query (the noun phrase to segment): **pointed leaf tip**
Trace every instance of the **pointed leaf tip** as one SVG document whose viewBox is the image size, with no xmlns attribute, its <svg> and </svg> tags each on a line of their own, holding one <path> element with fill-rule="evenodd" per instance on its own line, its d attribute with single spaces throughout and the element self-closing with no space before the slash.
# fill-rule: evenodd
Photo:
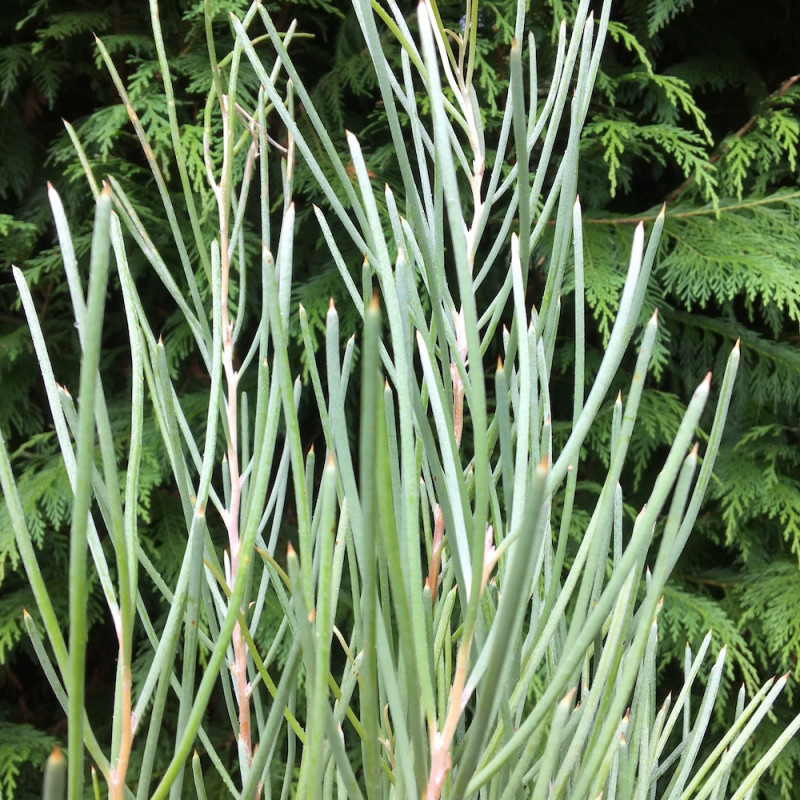
<svg viewBox="0 0 800 800">
<path fill-rule="evenodd" d="M 63 754 L 59 746 L 55 745 L 52 752 L 50 757 L 56 760 L 63 760 Z"/>
</svg>

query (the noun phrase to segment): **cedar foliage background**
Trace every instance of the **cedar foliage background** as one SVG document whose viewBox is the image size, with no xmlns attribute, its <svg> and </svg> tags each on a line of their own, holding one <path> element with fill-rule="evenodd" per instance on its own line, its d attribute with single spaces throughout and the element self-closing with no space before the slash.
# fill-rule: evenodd
<svg viewBox="0 0 800 800">
<path fill-rule="evenodd" d="M 727 690 L 785 670 L 800 678 L 800 333 L 800 185 L 797 162 L 800 133 L 800 9 L 794 0 L 763 0 L 756 18 L 749 0 L 616 0 L 609 44 L 584 141 L 580 188 L 586 224 L 587 294 L 596 324 L 588 340 L 587 366 L 597 362 L 612 320 L 635 221 L 654 216 L 667 200 L 668 218 L 654 283 L 643 314 L 658 306 L 662 328 L 656 378 L 644 395 L 631 473 L 625 484 L 631 508 L 658 449 L 672 439 L 691 380 L 709 368 L 722 375 L 715 358 L 742 337 L 742 371 L 710 501 L 669 588 L 662 613 L 663 697 L 683 659 L 685 641 L 695 646 L 710 627 L 729 648 Z M 27 513 L 48 553 L 50 586 L 66 585 L 66 522 L 70 511 L 70 489 L 58 467 L 27 333 L 18 311 L 7 264 L 16 263 L 37 286 L 45 330 L 66 381 L 77 374 L 76 351 L 45 194 L 46 179 L 56 184 L 72 220 L 87 222 L 76 244 L 87 249 L 92 202 L 60 116 L 71 122 L 98 170 L 118 177 L 145 220 L 154 207 L 151 181 L 110 80 L 98 66 L 91 34 L 98 33 L 112 53 L 165 168 L 169 142 L 146 5 L 138 0 L 90 3 L 79 0 L 11 0 L 0 5 L 0 424 L 13 446 Z M 21 607 L 32 605 L 0 506 L 0 791 L 8 798 L 38 798 L 40 767 L 53 742 L 65 735 L 65 722 L 22 637 Z M 371 145 L 369 168 L 382 181 L 395 169 L 384 118 L 376 105 L 355 21 L 341 2 L 268 3 L 280 28 L 296 16 L 310 37 L 295 42 L 334 132 L 349 128 Z M 207 85 L 201 1 L 163 0 L 159 5 L 179 95 L 185 149 L 196 157 L 194 178 L 201 186 L 200 118 Z M 154 428 L 143 461 L 140 502 L 148 548 L 165 570 L 177 569 L 175 542 L 186 534 Z M 304 233 L 294 300 L 304 304 L 313 331 L 321 332 L 328 301 L 340 283 L 302 197 L 302 173 L 298 178 L 298 222 Z M 480 86 L 491 110 L 504 104 L 512 4 L 484 2 Z M 152 319 L 160 319 L 174 375 L 180 377 L 190 411 L 192 392 L 203 387 L 187 333 L 155 292 L 144 300 Z M 115 663 L 104 656 L 113 637 L 97 603 L 92 620 L 89 679 L 99 708 L 105 707 Z M 800 743 L 786 749 L 761 788 L 763 797 L 800 797 Z M 120 415 L 127 401 L 123 321 L 110 310 L 106 324 L 104 369 L 117 380 Z M 570 13 L 571 0 L 549 0 L 531 12 L 544 75 L 556 18 Z M 228 37 L 227 12 L 248 5 L 242 0 L 214 0 L 219 37 Z M 602 476 L 607 442 L 600 435 L 586 444 Z M 796 690 L 777 709 L 776 729 L 799 705 Z M 463 11 L 457 3 L 439 5 L 446 22 L 456 29 Z M 305 412 L 306 445 L 315 441 L 318 422 Z M 303 370 L 298 321 L 294 321 L 297 370 Z M 597 490 L 587 469 L 581 489 L 587 499 Z M 342 336 L 349 337 L 356 319 L 341 318 Z M 269 614 L 258 635 L 269 642 Z M 575 513 L 576 536 L 585 517 Z M 775 738 L 767 725 L 758 735 Z"/>
</svg>

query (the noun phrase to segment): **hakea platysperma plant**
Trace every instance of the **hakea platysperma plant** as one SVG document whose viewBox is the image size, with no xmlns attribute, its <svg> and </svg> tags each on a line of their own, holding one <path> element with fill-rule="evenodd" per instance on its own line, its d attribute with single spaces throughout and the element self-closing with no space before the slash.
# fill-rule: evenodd
<svg viewBox="0 0 800 800">
<path fill-rule="evenodd" d="M 279 33 L 265 7 L 255 2 L 242 18 L 230 17 L 237 41 L 232 53 L 217 54 L 208 24 L 211 89 L 205 111 L 207 183 L 214 208 L 201 208 L 188 176 L 156 0 L 149 0 L 183 199 L 175 201 L 105 46 L 97 42 L 160 190 L 175 248 L 160 252 L 114 175 L 100 182 L 74 136 L 97 206 L 87 288 L 82 282 L 68 222 L 56 191 L 49 192 L 83 356 L 79 387 L 61 387 L 23 273 L 14 273 L 38 358 L 66 471 L 73 488 L 68 626 L 57 616 L 18 497 L 6 445 L 0 446 L 0 480 L 37 609 L 25 618 L 33 646 L 69 721 L 67 797 L 82 799 L 85 761 L 92 761 L 96 791 L 114 799 L 204 797 L 212 784 L 231 797 L 370 798 L 744 798 L 800 724 L 796 719 L 750 772 L 730 783 L 742 751 L 787 678 L 769 682 L 749 700 L 742 690 L 722 741 L 706 736 L 726 656 L 705 662 L 710 637 L 687 659 L 684 686 L 660 705 L 655 697 L 659 610 L 666 581 L 690 534 L 711 477 L 740 356 L 735 347 L 721 376 L 702 375 L 645 504 L 634 521 L 625 521 L 620 480 L 658 330 L 657 314 L 642 320 L 643 300 L 665 216 L 636 229 L 618 312 L 602 362 L 587 385 L 584 358 L 584 257 L 581 206 L 576 194 L 580 139 L 606 33 L 609 2 L 596 20 L 582 0 L 570 28 L 562 24 L 553 72 L 540 85 L 534 40 L 525 34 L 525 2 L 518 4 L 510 61 L 510 86 L 498 140 L 487 142 L 473 77 L 479 32 L 477 4 L 468 0 L 460 30 L 445 30 L 435 2 L 421 1 L 412 20 L 394 4 L 353 0 L 394 142 L 399 184 L 379 186 L 356 137 L 348 133 L 343 155 L 315 109 L 291 55 L 296 24 Z M 294 183 L 299 161 L 313 178 L 314 213 L 341 276 L 341 297 L 363 319 L 359 335 L 342 346 L 337 306 L 331 301 L 318 353 L 303 308 L 299 309 L 308 376 L 301 382 L 288 348 L 296 221 Z M 185 519 L 185 554 L 177 577 L 168 581 L 138 543 L 137 487 L 145 409 L 158 423 Z M 206 425 L 198 432 L 188 423 L 161 339 L 143 310 L 127 259 L 132 247 L 141 252 L 190 331 L 208 378 Z M 86 615 L 90 571 L 102 590 L 119 647 L 110 741 L 101 741 L 85 712 Z M 117 275 L 130 338 L 130 422 L 120 468 L 99 367 L 109 270 Z M 634 378 L 614 403 L 608 467 L 588 522 L 576 533 L 573 516 L 583 445 L 614 385 L 622 357 L 636 346 Z M 574 374 L 569 435 L 554 440 L 551 375 L 560 337 L 562 287 L 574 286 Z M 209 700 L 219 692 L 236 746 L 233 761 L 210 729 Z M 317 451 L 304 449 L 298 406 L 303 397 L 315 405 L 323 434 Z M 253 640 L 267 603 L 280 607 L 283 619 L 270 642 Z M 261 79 L 258 97 L 237 93 L 237 77 L 245 62 Z M 712 401 L 717 408 L 701 454 L 696 438 L 702 410 Z M 549 224 L 553 249 L 535 259 L 543 278 L 533 289 L 533 254 Z M 132 682 L 136 642 L 151 644 L 140 681 Z M 260 319 L 245 325 L 246 296 L 259 291 Z M 145 599 L 156 593 L 170 612 L 157 620 Z M 273 163 L 283 177 L 281 197 L 268 194 Z M 296 520 L 295 546 L 286 547 L 284 519 Z M 484 288 L 490 270 L 504 276 L 495 295 Z M 244 244 L 254 232 L 261 240 L 260 260 Z M 47 782 L 47 798 L 60 795 L 56 776 Z M 204 234 L 208 214 L 216 221 L 213 237 Z M 700 705 L 689 705 L 702 677 Z M 247 202 L 261 210 L 254 227 Z"/>
</svg>

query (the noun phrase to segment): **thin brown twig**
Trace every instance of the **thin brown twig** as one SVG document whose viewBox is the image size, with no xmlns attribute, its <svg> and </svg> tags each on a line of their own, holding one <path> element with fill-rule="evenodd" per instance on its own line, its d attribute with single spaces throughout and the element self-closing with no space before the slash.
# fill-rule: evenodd
<svg viewBox="0 0 800 800">
<path fill-rule="evenodd" d="M 788 193 L 776 194 L 754 200 L 747 200 L 716 207 L 705 206 L 701 208 L 667 214 L 669 219 L 684 219 L 705 216 L 715 216 L 721 213 L 757 207 L 800 198 L 800 190 Z M 590 218 L 584 217 L 582 221 L 586 225 L 594 224 L 611 225 L 635 225 L 641 222 L 647 222 L 655 220 L 660 212 L 660 211 L 635 215 L 616 217 L 604 217 Z"/>
<path fill-rule="evenodd" d="M 717 151 L 709 158 L 709 164 L 714 164 L 728 152 L 731 148 L 730 142 L 744 137 L 750 131 L 760 115 L 754 114 L 734 133 L 730 136 L 725 138 Z M 772 93 L 764 100 L 766 104 L 773 100 L 784 95 L 800 78 L 800 74 L 795 74 L 784 81 L 777 90 Z M 688 178 L 667 196 L 666 202 L 671 202 L 675 200 L 693 185 L 696 179 L 694 175 Z"/>
</svg>

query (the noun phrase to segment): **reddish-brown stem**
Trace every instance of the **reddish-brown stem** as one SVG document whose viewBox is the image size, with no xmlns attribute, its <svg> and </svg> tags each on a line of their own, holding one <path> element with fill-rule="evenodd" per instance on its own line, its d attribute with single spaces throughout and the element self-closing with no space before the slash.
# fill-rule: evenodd
<svg viewBox="0 0 800 800">
<path fill-rule="evenodd" d="M 119 751 L 115 764 L 111 766 L 109 777 L 109 800 L 123 800 L 125 793 L 125 783 L 132 745 L 133 731 L 132 706 L 132 676 L 130 662 L 130 654 L 125 654 L 122 641 L 122 631 L 118 630 L 121 667 L 120 673 L 121 685 L 121 716 L 122 726 Z"/>
<path fill-rule="evenodd" d="M 226 380 L 227 398 L 226 408 L 228 425 L 227 457 L 231 488 L 229 505 L 223 516 L 227 530 L 230 552 L 230 573 L 228 580 L 232 586 L 238 572 L 240 560 L 240 542 L 239 521 L 241 497 L 241 482 L 238 453 L 238 374 L 234 366 L 234 354 L 235 342 L 228 308 L 230 279 L 229 224 L 229 207 L 227 197 L 228 164 L 232 156 L 227 116 L 227 103 L 223 98 L 222 107 L 224 152 L 220 184 L 216 189 L 220 228 L 220 267 L 221 273 L 220 288 L 221 294 L 222 362 Z M 252 759 L 252 741 L 250 711 L 250 687 L 247 677 L 247 646 L 238 621 L 234 628 L 232 639 L 234 658 L 233 670 L 236 687 L 239 729 L 238 738 L 248 766 Z"/>
<path fill-rule="evenodd" d="M 459 720 L 466 706 L 470 693 L 465 689 L 468 666 L 472 640 L 471 636 L 462 641 L 457 656 L 455 673 L 451 689 L 447 716 L 441 733 L 434 729 L 430 731 L 431 749 L 431 766 L 428 785 L 425 793 L 426 800 L 438 800 L 447 774 L 451 765 L 450 751 Z"/>
<path fill-rule="evenodd" d="M 785 94 L 800 78 L 800 74 L 796 74 L 785 80 L 778 89 L 769 95 L 766 99 L 767 103 Z M 758 119 L 759 114 L 755 114 L 748 119 L 736 132 L 729 137 L 725 137 L 727 142 L 731 139 L 741 139 L 749 132 Z M 692 176 L 687 179 L 671 193 L 666 197 L 666 202 L 672 202 L 676 199 L 695 183 L 695 176 Z M 709 159 L 709 164 L 715 163 L 727 153 L 730 149 L 730 145 L 723 142 L 723 145 Z"/>
</svg>

